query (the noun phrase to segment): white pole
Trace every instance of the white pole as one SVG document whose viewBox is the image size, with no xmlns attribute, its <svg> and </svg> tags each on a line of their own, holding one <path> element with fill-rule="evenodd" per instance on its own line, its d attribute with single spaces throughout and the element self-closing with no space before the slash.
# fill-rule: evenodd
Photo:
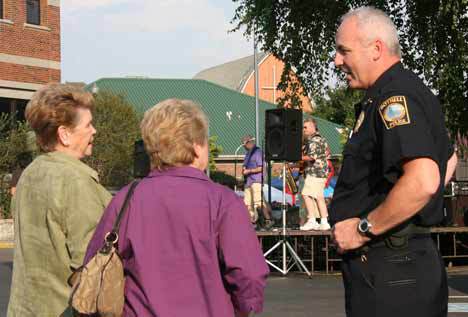
<svg viewBox="0 0 468 317">
<path fill-rule="evenodd" d="M 210 168 L 209 164 L 211 155 L 210 150 L 210 129 L 208 124 L 208 132 L 207 130 L 208 134 L 208 165 L 206 169 L 206 174 L 209 179 L 210 177 Z"/>
<path fill-rule="evenodd" d="M 255 94 L 255 121 L 256 123 L 255 128 L 255 132 L 256 140 L 257 144 L 262 144 L 260 143 L 259 128 L 259 81 L 258 65 L 257 48 L 257 44 L 256 40 L 255 31 L 254 32 L 253 38 L 254 44 L 254 62 Z"/>
<path fill-rule="evenodd" d="M 282 229 L 283 241 L 285 242 L 286 236 L 286 198 L 285 194 L 286 186 L 286 163 L 284 160 L 283 165 L 283 181 L 282 202 Z M 283 243 L 283 259 L 282 257 L 283 263 L 283 275 L 287 274 L 286 244 L 287 243 Z"/>
</svg>

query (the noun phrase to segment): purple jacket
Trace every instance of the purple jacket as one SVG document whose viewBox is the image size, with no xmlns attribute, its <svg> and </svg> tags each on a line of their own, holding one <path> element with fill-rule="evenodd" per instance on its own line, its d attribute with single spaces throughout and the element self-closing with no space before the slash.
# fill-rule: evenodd
<svg viewBox="0 0 468 317">
<path fill-rule="evenodd" d="M 136 188 L 128 209 L 122 220 L 119 235 L 119 251 L 123 259 L 126 275 L 124 316 L 190 317 L 234 317 L 234 309 L 259 312 L 263 309 L 264 289 L 269 271 L 255 233 L 250 223 L 245 205 L 231 190 L 208 179 L 204 173 L 192 167 L 179 167 L 162 171 L 152 171 L 149 176 L 141 181 Z M 85 263 L 93 256 L 102 245 L 104 236 L 111 228 L 128 189 L 128 185 L 116 195 L 107 208 L 88 246 Z"/>
</svg>

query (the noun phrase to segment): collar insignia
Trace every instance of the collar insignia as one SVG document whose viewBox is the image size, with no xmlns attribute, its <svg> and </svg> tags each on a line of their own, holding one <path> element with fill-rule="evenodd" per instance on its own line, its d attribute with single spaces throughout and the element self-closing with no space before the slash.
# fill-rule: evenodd
<svg viewBox="0 0 468 317">
<path fill-rule="evenodd" d="M 355 126 L 353 130 L 353 133 L 357 133 L 357 132 L 362 124 L 364 120 L 365 116 L 365 112 L 363 109 L 360 113 L 360 114 L 356 122 Z"/>
</svg>

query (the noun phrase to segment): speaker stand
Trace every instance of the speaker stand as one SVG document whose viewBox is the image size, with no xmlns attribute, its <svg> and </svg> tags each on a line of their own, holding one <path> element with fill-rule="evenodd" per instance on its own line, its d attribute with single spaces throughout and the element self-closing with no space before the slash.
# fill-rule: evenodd
<svg viewBox="0 0 468 317">
<path fill-rule="evenodd" d="M 300 270 L 305 272 L 311 278 L 311 274 L 287 239 L 286 222 L 286 198 L 285 194 L 286 178 L 286 163 L 284 160 L 283 165 L 283 169 L 282 173 L 283 177 L 282 204 L 282 229 L 280 241 L 277 242 L 274 246 L 264 253 L 265 260 L 269 265 L 284 275 L 285 275 L 296 265 Z M 282 246 L 282 268 L 270 261 L 267 257 L 271 253 L 280 246 Z M 290 254 L 290 261 L 294 262 L 289 266 L 287 254 L 289 252 Z"/>
</svg>

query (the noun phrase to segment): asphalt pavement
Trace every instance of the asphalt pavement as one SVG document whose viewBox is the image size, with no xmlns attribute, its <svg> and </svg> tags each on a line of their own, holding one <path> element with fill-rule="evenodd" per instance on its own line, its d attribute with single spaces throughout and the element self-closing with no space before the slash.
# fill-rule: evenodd
<svg viewBox="0 0 468 317">
<path fill-rule="evenodd" d="M 317 317 L 345 317 L 344 310 L 344 293 L 340 275 L 334 275 L 327 276 L 323 275 L 319 275 L 313 276 L 310 280 L 306 275 L 292 273 L 285 277 L 276 274 L 272 274 L 269 279 L 266 291 L 264 312 L 257 316 L 266 317 L 308 317 L 312 316 Z M 455 273 L 449 275 L 450 295 L 450 300 L 449 311 L 464 311 L 461 313 L 450 313 L 449 317 L 468 316 L 468 270 Z M 6 316 L 6 312 L 9 296 L 9 286 L 11 281 L 13 249 L 0 249 L 0 317 Z"/>
</svg>

